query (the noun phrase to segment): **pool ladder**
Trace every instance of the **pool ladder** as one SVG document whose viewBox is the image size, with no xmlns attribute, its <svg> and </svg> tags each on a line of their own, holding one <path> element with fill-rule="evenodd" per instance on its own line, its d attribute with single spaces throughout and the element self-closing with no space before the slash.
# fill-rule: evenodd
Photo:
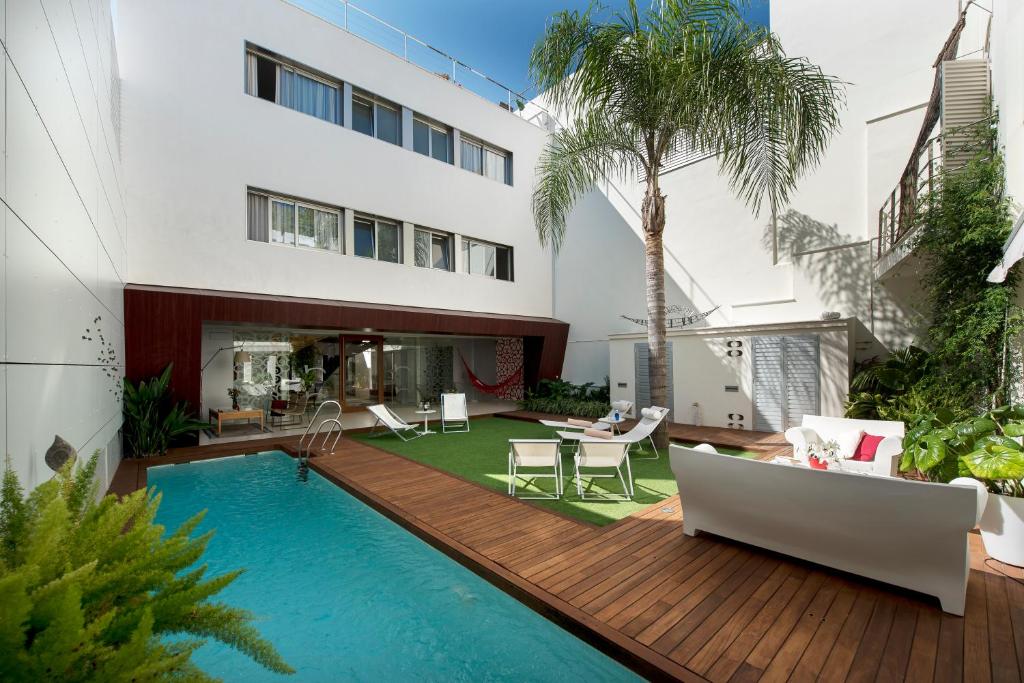
<svg viewBox="0 0 1024 683">
<path fill-rule="evenodd" d="M 300 466 L 308 462 L 314 444 L 318 436 L 323 435 L 320 447 L 325 448 L 328 441 L 333 434 L 334 438 L 329 452 L 333 454 L 335 448 L 342 434 L 342 427 L 340 420 L 342 410 L 339 401 L 328 400 L 319 405 L 304 433 L 299 439 L 299 462 Z M 317 418 L 325 408 L 334 409 L 334 416 L 326 418 L 318 423 Z"/>
</svg>

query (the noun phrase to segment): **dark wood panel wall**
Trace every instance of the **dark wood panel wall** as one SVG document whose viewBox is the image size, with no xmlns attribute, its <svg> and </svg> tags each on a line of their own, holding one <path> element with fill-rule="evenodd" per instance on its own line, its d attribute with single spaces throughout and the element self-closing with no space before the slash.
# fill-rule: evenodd
<svg viewBox="0 0 1024 683">
<path fill-rule="evenodd" d="M 203 323 L 246 324 L 280 328 L 372 331 L 378 333 L 410 333 L 524 337 L 524 378 L 528 387 L 543 379 L 558 378 L 561 372 L 568 335 L 568 324 L 554 319 L 466 312 L 242 293 L 139 285 L 127 285 L 124 294 L 125 318 L 126 374 L 133 382 L 156 375 L 170 362 L 174 363 L 171 386 L 175 399 L 188 401 L 194 410 L 199 406 L 202 333 Z"/>
</svg>

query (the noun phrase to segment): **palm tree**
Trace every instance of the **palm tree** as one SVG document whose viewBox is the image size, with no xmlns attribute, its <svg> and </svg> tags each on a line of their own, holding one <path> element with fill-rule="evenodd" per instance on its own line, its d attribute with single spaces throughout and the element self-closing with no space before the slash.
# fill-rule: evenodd
<svg viewBox="0 0 1024 683">
<path fill-rule="evenodd" d="M 602 24 L 594 19 L 600 7 L 594 4 L 585 12 L 561 12 L 555 16 L 530 54 L 530 73 L 538 89 L 557 115 L 569 123 L 552 135 L 538 162 L 532 209 L 540 240 L 558 250 L 564 239 L 566 217 L 577 199 L 601 179 L 628 173 L 646 179 L 641 211 L 644 235 L 651 400 L 656 405 L 666 405 L 667 380 L 663 243 L 666 200 L 659 187 L 659 173 L 667 156 L 681 147 L 717 153 L 720 172 L 728 176 L 732 190 L 758 214 L 765 198 L 772 212 L 784 205 L 800 174 L 817 163 L 837 125 L 842 93 L 838 82 L 805 59 L 787 57 L 774 33 L 748 25 L 730 0 L 663 0 L 643 14 L 631 0 L 627 11 Z M 655 436 L 659 449 L 668 443 L 666 428 Z"/>
</svg>

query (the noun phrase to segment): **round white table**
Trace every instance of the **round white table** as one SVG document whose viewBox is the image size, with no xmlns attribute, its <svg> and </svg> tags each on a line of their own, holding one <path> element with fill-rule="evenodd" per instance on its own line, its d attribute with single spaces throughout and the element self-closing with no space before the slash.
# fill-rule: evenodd
<svg viewBox="0 0 1024 683">
<path fill-rule="evenodd" d="M 415 410 L 416 414 L 423 414 L 423 429 L 420 433 L 424 435 L 437 433 L 432 430 L 430 430 L 428 422 L 430 414 L 435 414 L 438 410 L 431 409 L 429 410 Z"/>
</svg>

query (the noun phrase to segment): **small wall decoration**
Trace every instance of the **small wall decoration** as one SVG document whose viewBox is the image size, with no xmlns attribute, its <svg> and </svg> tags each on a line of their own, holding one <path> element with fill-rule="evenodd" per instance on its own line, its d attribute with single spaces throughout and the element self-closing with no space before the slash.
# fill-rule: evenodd
<svg viewBox="0 0 1024 683">
<path fill-rule="evenodd" d="M 118 357 L 113 344 L 106 339 L 102 329 L 102 316 L 96 316 L 93 321 L 93 327 L 87 328 L 81 336 L 82 340 L 93 342 L 98 342 L 98 348 L 96 360 L 110 384 L 107 392 L 113 395 L 115 402 L 120 402 L 123 390 L 123 383 L 118 367 Z"/>
<path fill-rule="evenodd" d="M 74 460 L 77 456 L 77 451 L 72 445 L 59 435 L 55 435 L 54 441 L 47 450 L 44 456 L 44 460 L 48 467 L 55 472 L 59 471 L 69 460 Z"/>
<path fill-rule="evenodd" d="M 666 306 L 666 328 L 671 329 L 685 327 L 705 319 L 715 312 L 720 306 L 716 306 L 710 310 L 702 313 L 697 311 L 691 307 L 683 307 L 676 305 Z M 648 320 L 630 317 L 625 315 L 619 316 L 644 327 L 648 327 Z"/>
<path fill-rule="evenodd" d="M 497 339 L 495 344 L 496 362 L 496 381 L 500 385 L 510 379 L 518 372 L 519 376 L 518 381 L 513 381 L 502 387 L 496 395 L 504 400 L 517 401 L 524 399 L 524 390 L 522 378 L 522 370 L 524 361 L 523 346 L 523 341 L 521 337 L 503 337 Z"/>
</svg>

